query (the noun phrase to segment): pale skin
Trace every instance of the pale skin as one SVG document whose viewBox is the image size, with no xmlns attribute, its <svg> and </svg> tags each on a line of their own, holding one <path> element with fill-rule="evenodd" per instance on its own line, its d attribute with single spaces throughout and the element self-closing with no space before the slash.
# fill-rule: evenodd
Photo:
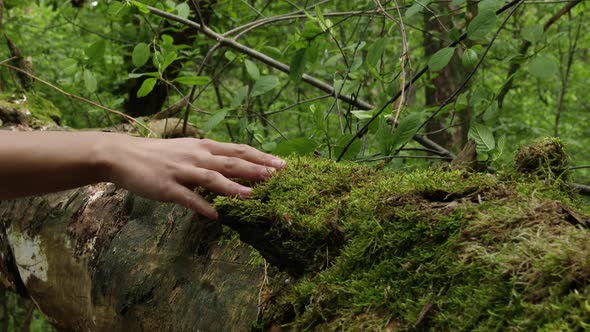
<svg viewBox="0 0 590 332">
<path fill-rule="evenodd" d="M 194 188 L 200 186 L 223 195 L 247 197 L 251 194 L 252 188 L 237 183 L 231 179 L 244 179 L 254 181 L 265 180 L 276 171 L 286 167 L 285 161 L 245 145 L 217 142 L 212 140 L 186 138 L 165 140 L 132 137 L 123 134 L 94 132 L 16 132 L 0 131 L 0 199 L 10 199 L 64 190 L 101 182 L 110 182 L 150 199 L 183 205 L 210 219 L 217 219 L 218 215 L 213 206 L 198 194 L 194 192 Z"/>
</svg>

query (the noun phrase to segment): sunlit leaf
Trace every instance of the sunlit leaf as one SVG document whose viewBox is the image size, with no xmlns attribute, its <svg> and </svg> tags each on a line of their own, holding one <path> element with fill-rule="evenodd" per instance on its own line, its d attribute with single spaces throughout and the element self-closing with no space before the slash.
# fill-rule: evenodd
<svg viewBox="0 0 590 332">
<path fill-rule="evenodd" d="M 85 70 L 83 76 L 85 86 L 86 90 L 90 93 L 93 93 L 97 91 L 97 81 L 93 73 L 89 70 Z"/>
<path fill-rule="evenodd" d="M 471 127 L 468 134 L 469 138 L 473 139 L 476 144 L 476 149 L 478 153 L 487 153 L 492 151 L 496 146 L 494 137 L 491 129 L 485 125 L 474 123 Z"/>
<path fill-rule="evenodd" d="M 186 3 L 181 3 L 176 6 L 177 13 L 178 15 L 179 16 L 186 19 L 187 18 L 190 16 L 190 8 L 188 4 Z"/>
<path fill-rule="evenodd" d="M 140 88 L 137 93 L 137 97 L 141 98 L 147 95 L 152 91 L 155 86 L 157 82 L 157 78 L 150 78 L 145 80 L 144 80 Z"/>
<path fill-rule="evenodd" d="M 183 76 L 175 78 L 175 81 L 181 84 L 188 85 L 205 85 L 210 82 L 209 77 L 205 76 Z"/>
</svg>

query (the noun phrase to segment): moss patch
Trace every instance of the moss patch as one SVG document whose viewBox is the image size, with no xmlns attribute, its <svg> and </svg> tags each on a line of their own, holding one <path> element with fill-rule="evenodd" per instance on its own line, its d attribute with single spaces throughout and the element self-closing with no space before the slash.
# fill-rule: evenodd
<svg viewBox="0 0 590 332">
<path fill-rule="evenodd" d="M 52 102 L 32 92 L 30 93 L 20 93 L 16 94 L 8 93 L 0 94 L 0 119 L 5 124 L 17 124 L 28 125 L 34 128 L 50 125 L 54 126 L 60 124 L 61 113 Z"/>
<path fill-rule="evenodd" d="M 590 312 L 588 279 L 590 275 L 590 235 L 587 228 L 587 214 L 570 195 L 544 181 L 516 175 L 492 175 L 459 171 L 426 170 L 407 173 L 380 171 L 364 166 L 308 158 L 290 159 L 288 168 L 256 188 L 252 199 L 246 200 L 222 197 L 216 199 L 222 222 L 237 230 L 243 240 L 256 248 L 272 265 L 294 276 L 285 284 L 283 274 L 275 272 L 268 287 L 273 293 L 267 296 L 257 327 L 267 329 L 278 325 L 291 330 L 407 330 L 418 329 L 447 330 L 553 330 L 557 328 L 578 330 L 590 327 Z"/>
<path fill-rule="evenodd" d="M 517 151 L 515 158 L 516 170 L 521 173 L 532 174 L 548 180 L 555 180 L 560 179 L 566 181 L 568 176 L 568 157 L 565 151 L 564 147 L 559 138 L 546 138 L 531 145 L 523 146 Z"/>
</svg>

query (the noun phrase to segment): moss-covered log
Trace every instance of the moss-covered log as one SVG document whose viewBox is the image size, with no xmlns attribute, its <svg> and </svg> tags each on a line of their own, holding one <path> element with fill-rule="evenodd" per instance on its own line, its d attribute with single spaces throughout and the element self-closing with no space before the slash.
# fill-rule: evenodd
<svg viewBox="0 0 590 332">
<path fill-rule="evenodd" d="M 558 177 L 539 177 L 538 171 L 524 175 L 500 171 L 495 175 L 440 169 L 403 173 L 309 158 L 290 159 L 289 168 L 257 187 L 251 200 L 219 197 L 214 201 L 221 214 L 220 224 L 202 220 L 180 207 L 143 200 L 106 184 L 68 192 L 0 204 L 3 282 L 31 297 L 60 330 L 150 330 L 203 331 L 262 329 L 307 330 L 582 330 L 590 326 L 590 254 L 589 208 L 580 204 Z"/>
</svg>

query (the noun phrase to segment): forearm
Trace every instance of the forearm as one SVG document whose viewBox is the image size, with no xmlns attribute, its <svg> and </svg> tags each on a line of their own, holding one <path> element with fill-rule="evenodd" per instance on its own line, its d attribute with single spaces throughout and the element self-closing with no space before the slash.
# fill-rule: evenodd
<svg viewBox="0 0 590 332">
<path fill-rule="evenodd" d="M 221 143 L 205 139 L 186 138 L 169 140 L 138 138 L 120 134 L 93 132 L 10 132 L 0 131 L 0 200 L 63 190 L 98 182 L 108 181 L 150 199 L 181 204 L 198 212 L 211 219 L 217 219 L 217 213 L 210 204 L 194 191 L 195 187 L 200 186 L 224 195 L 248 197 L 253 189 L 230 179 L 239 178 L 258 182 L 269 177 L 273 172 L 286 166 L 285 161 L 245 145 Z"/>
<path fill-rule="evenodd" d="M 114 134 L 94 132 L 14 132 L 0 131 L 0 200 L 64 190 L 107 180 L 106 163 L 104 152 Z"/>
</svg>

